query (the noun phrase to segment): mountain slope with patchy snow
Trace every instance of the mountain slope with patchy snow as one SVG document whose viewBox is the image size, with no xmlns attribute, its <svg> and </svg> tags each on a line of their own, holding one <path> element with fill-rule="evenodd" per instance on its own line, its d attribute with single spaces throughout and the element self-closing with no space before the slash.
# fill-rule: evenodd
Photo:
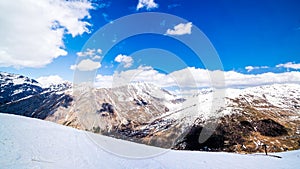
<svg viewBox="0 0 300 169">
<path fill-rule="evenodd" d="M 71 84 L 67 83 L 52 85 L 47 88 L 41 88 L 39 83 L 25 76 L 0 72 L 0 78 L 1 86 L 0 101 L 2 97 L 7 100 L 0 104 L 0 112 L 20 115 L 43 119 L 76 128 L 136 142 L 166 148 L 189 150 L 205 150 L 239 152 L 262 152 L 261 144 L 268 144 L 268 151 L 273 152 L 300 149 L 300 84 L 277 84 L 239 89 L 218 90 L 221 97 L 215 97 L 217 90 L 211 89 L 202 89 L 190 97 L 182 98 L 152 84 L 137 82 L 124 86 L 97 89 L 88 85 L 76 85 L 72 88 Z M 199 134 L 208 122 L 215 120 L 217 125 L 213 134 L 212 139 L 203 144 L 198 143 Z"/>
<path fill-rule="evenodd" d="M 0 168 L 16 168 L 20 169 L 31 168 L 59 168 L 63 169 L 80 168 L 112 168 L 116 169 L 120 168 L 141 168 L 145 169 L 150 168 L 191 168 L 216 168 L 221 169 L 234 168 L 245 169 L 270 168 L 275 169 L 279 168 L 292 169 L 298 168 L 300 164 L 300 150 L 294 151 L 275 154 L 283 158 L 277 158 L 260 154 L 246 155 L 242 155 L 230 153 L 215 153 L 209 152 L 181 151 L 169 150 L 162 154 L 155 156 L 141 159 L 121 157 L 104 150 L 90 139 L 86 132 L 81 131 L 45 121 L 12 115 L 0 114 Z M 109 137 L 98 135 L 94 136 L 104 142 L 109 146 L 122 149 L 123 144 L 128 146 L 123 150 L 150 152 L 157 148 L 152 147 L 115 139 Z"/>
<path fill-rule="evenodd" d="M 202 118 L 199 116 L 198 121 L 196 120 L 187 135 L 175 148 L 180 149 L 198 150 L 209 149 L 217 151 L 244 152 L 259 152 L 263 151 L 261 144 L 268 144 L 268 151 L 274 152 L 298 149 L 300 148 L 300 84 L 274 84 L 272 85 L 268 85 L 255 87 L 251 87 L 243 89 L 226 89 L 226 96 L 224 99 L 225 105 L 219 111 L 213 112 L 209 115 L 207 111 L 202 111 L 212 117 L 208 118 Z M 197 141 L 199 134 L 205 126 L 206 121 L 208 121 L 216 119 L 217 126 L 212 137 L 203 144 L 199 144 Z M 190 100 L 199 100 L 199 105 L 203 104 L 201 101 L 206 97 L 213 95 L 213 91 L 205 94 L 200 93 L 199 95 L 192 96 Z M 184 112 L 179 112 L 183 117 L 193 113 L 185 110 Z M 193 119 L 197 119 L 196 115 Z"/>
</svg>

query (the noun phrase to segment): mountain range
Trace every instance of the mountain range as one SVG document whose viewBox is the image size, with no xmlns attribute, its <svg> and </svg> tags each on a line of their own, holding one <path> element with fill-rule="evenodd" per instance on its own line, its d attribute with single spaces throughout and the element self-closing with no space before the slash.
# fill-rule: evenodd
<svg viewBox="0 0 300 169">
<path fill-rule="evenodd" d="M 72 84 L 67 82 L 60 84 L 55 84 L 45 87 L 35 80 L 21 75 L 0 72 L 0 112 L 19 115 L 41 119 L 76 128 L 117 138 L 164 148 L 170 148 L 180 150 L 191 150 L 222 151 L 248 153 L 264 151 L 262 146 L 266 145 L 268 152 L 273 152 L 300 149 L 300 84 L 276 84 L 245 88 L 241 89 L 233 88 L 219 90 L 210 88 L 200 89 L 192 95 L 183 97 L 172 94 L 172 92 L 149 83 L 137 82 L 113 88 L 95 88 L 91 85 L 83 84 Z M 203 142 L 199 141 L 199 137 L 207 135 L 208 140 Z"/>
</svg>

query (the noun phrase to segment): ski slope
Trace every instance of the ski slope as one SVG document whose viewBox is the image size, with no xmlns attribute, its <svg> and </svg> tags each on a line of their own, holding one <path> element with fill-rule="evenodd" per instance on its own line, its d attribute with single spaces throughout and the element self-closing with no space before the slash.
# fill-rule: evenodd
<svg viewBox="0 0 300 169">
<path fill-rule="evenodd" d="M 275 169 L 279 168 L 292 169 L 299 168 L 300 164 L 300 150 L 275 154 L 283 158 L 277 158 L 263 155 L 263 154 L 242 155 L 231 153 L 209 152 L 176 151 L 172 150 L 166 151 L 163 149 L 138 144 L 99 135 L 92 134 L 93 140 L 86 132 L 63 126 L 50 122 L 13 115 L 4 114 L 0 113 L 0 168 L 3 169 L 36 169 L 41 168 L 46 169 L 50 168 L 71 169 L 75 168 L 92 169 L 96 168 L 107 169 L 111 168 L 116 169 L 149 168 L 153 169 L 176 168 L 180 169 L 183 168 L 225 169 L 232 168 L 244 169 L 270 168 Z M 164 152 L 155 156 L 144 158 L 135 158 L 125 157 L 127 152 L 131 152 L 127 155 L 134 154 L 152 155 L 156 152 Z M 123 157 L 114 154 L 108 151 L 108 149 L 114 151 L 114 149 L 123 152 Z M 93 141 L 96 140 L 102 144 L 107 148 L 104 149 Z"/>
</svg>

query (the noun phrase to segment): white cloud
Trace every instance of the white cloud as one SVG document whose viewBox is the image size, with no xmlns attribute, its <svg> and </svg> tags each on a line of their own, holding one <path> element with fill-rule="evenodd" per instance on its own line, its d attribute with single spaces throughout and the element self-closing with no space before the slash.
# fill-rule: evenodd
<svg viewBox="0 0 300 169">
<path fill-rule="evenodd" d="M 37 80 L 44 88 L 48 87 L 52 84 L 58 84 L 66 82 L 66 81 L 61 78 L 60 76 L 56 75 L 51 75 L 49 76 L 44 76 L 37 78 Z"/>
<path fill-rule="evenodd" d="M 288 68 L 295 69 L 300 69 L 300 63 L 296 64 L 297 63 L 287 62 L 289 63 L 281 64 L 276 65 L 276 67 L 282 67 L 287 68 L 290 69 Z"/>
<path fill-rule="evenodd" d="M 79 57 L 89 57 L 93 60 L 98 60 L 102 58 L 102 57 L 97 54 L 102 54 L 102 49 L 91 49 L 87 48 L 85 51 L 81 52 L 77 52 L 76 55 Z"/>
<path fill-rule="evenodd" d="M 96 80 L 106 84 L 110 84 L 106 86 L 116 86 L 125 85 L 131 82 L 135 82 L 139 81 L 144 82 L 153 83 L 161 87 L 167 87 L 178 86 L 184 88 L 211 87 L 212 85 L 211 77 L 218 77 L 214 80 L 214 84 L 220 84 L 225 83 L 225 87 L 229 88 L 232 87 L 243 87 L 256 86 L 268 84 L 281 83 L 300 83 L 300 72 L 296 71 L 292 72 L 276 73 L 265 73 L 253 75 L 254 74 L 244 74 L 233 71 L 209 71 L 205 69 L 190 67 L 181 70 L 175 71 L 169 74 L 164 74 L 159 72 L 155 70 L 151 67 L 138 67 L 140 68 L 119 72 L 115 72 L 114 76 L 104 76 L 98 75 Z M 223 75 L 225 79 L 218 78 Z"/>
<path fill-rule="evenodd" d="M 100 57 L 102 56 L 96 55 L 95 56 L 94 55 L 92 59 L 94 60 L 98 60 L 102 58 Z"/>
<path fill-rule="evenodd" d="M 111 88 L 113 87 L 112 83 L 113 85 L 113 76 L 106 75 L 102 75 L 98 74 L 96 77 L 95 84 L 96 87 L 101 88 Z"/>
<path fill-rule="evenodd" d="M 141 8 L 146 8 L 148 10 L 155 9 L 153 8 L 158 8 L 159 5 L 158 4 L 153 1 L 155 0 L 139 0 L 138 4 L 137 5 L 136 10 L 143 9 Z"/>
<path fill-rule="evenodd" d="M 97 75 L 96 80 L 96 85 L 97 87 L 101 87 L 105 86 L 108 87 L 123 86 L 132 82 L 139 82 L 154 83 L 160 86 L 165 86 L 165 87 L 174 85 L 175 84 L 167 75 L 160 73 L 152 68 L 153 67 L 145 67 L 141 66 L 136 69 L 126 70 L 127 71 L 116 72 L 111 76 L 107 76 Z M 155 83 L 158 82 L 160 83 Z"/>
<path fill-rule="evenodd" d="M 119 63 L 122 63 L 124 66 L 124 68 L 128 68 L 131 67 L 134 61 L 132 58 L 132 57 L 120 54 L 113 60 Z"/>
<path fill-rule="evenodd" d="M 95 55 L 96 50 L 94 49 L 88 49 L 90 48 L 86 49 L 87 50 L 83 52 L 79 52 L 75 53 L 78 55 L 76 56 L 83 57 L 90 56 L 91 58 L 94 54 Z"/>
<path fill-rule="evenodd" d="M 102 52 L 102 49 L 97 49 L 97 53 L 100 54 L 102 54 L 103 50 Z"/>
<path fill-rule="evenodd" d="M 93 49 L 87 48 L 86 50 L 82 52 L 77 52 L 77 54 L 76 52 L 77 56 L 82 57 L 93 57 L 98 54 L 102 54 L 102 49 Z"/>
<path fill-rule="evenodd" d="M 96 7 L 99 9 L 108 8 L 111 6 L 111 2 L 109 0 L 108 2 L 104 2 L 97 4 L 96 3 Z"/>
<path fill-rule="evenodd" d="M 278 73 L 274 73 L 268 72 L 270 73 L 265 73 L 253 75 L 247 75 L 239 73 L 232 71 L 228 71 L 230 72 L 225 72 L 225 76 L 226 84 L 227 87 L 244 86 L 255 86 L 268 84 L 279 83 L 300 83 L 300 72 L 290 72 Z"/>
<path fill-rule="evenodd" d="M 266 69 L 270 67 L 266 66 L 254 66 L 256 67 L 251 66 L 247 66 L 244 68 L 248 71 L 246 72 L 252 72 L 250 71 L 261 69 Z"/>
<path fill-rule="evenodd" d="M 183 23 L 181 23 L 173 27 L 175 28 L 171 29 L 168 29 L 166 33 L 168 35 L 180 35 L 191 34 L 192 32 L 191 33 L 192 26 L 192 22 L 189 22 L 185 24 Z"/>
<path fill-rule="evenodd" d="M 67 55 L 67 52 L 64 48 L 63 38 L 65 34 L 70 34 L 74 37 L 89 31 L 90 24 L 82 19 L 90 18 L 89 10 L 93 8 L 92 4 L 86 0 L 78 1 L 46 0 L 15 0 L 13 1 L 0 1 L 0 35 L 1 39 L 0 44 L 0 66 L 6 67 L 10 66 L 17 67 L 42 67 L 52 62 L 54 58 L 61 56 Z"/>
<path fill-rule="evenodd" d="M 76 70 L 83 71 L 91 71 L 97 69 L 101 67 L 101 64 L 99 62 L 95 62 L 89 59 L 83 59 L 85 60 L 81 60 L 78 65 L 72 65 L 71 64 L 70 69 L 74 70 L 78 69 Z"/>
<path fill-rule="evenodd" d="M 245 68 L 247 71 L 248 72 L 249 72 L 257 68 L 257 67 L 250 66 L 246 66 Z"/>
<path fill-rule="evenodd" d="M 114 77 L 114 85 L 118 85 L 116 86 L 127 84 L 131 82 L 138 82 L 155 83 L 159 85 L 159 86 L 163 86 L 172 85 L 170 84 L 166 84 L 171 81 L 168 79 L 167 75 L 160 73 L 152 68 L 153 67 L 143 67 L 141 66 L 136 69 L 119 72 L 115 72 Z"/>
</svg>

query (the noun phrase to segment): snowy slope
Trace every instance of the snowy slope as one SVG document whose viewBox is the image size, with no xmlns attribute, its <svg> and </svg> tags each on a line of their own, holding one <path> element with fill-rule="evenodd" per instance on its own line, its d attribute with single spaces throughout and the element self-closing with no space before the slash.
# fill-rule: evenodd
<svg viewBox="0 0 300 169">
<path fill-rule="evenodd" d="M 88 136 L 86 132 L 58 125 L 50 122 L 7 114 L 0 114 L 0 168 L 15 168 L 19 169 L 26 168 L 87 168 L 91 169 L 96 168 L 112 168 L 116 169 L 121 168 L 197 168 L 215 168 L 222 169 L 233 168 L 246 169 L 253 168 L 282 168 L 291 169 L 298 168 L 300 164 L 300 150 L 276 154 L 283 158 L 278 158 L 267 156 L 261 154 L 251 155 L 244 155 L 224 153 L 193 152 L 183 151 L 175 151 L 173 150 L 167 151 L 163 154 L 152 157 L 139 159 L 128 158 L 117 156 L 104 150 L 93 142 Z M 149 152 L 158 150 L 156 148 L 132 143 L 94 134 L 95 138 L 100 140 L 109 146 L 116 148 L 116 145 L 125 150 Z"/>
</svg>

